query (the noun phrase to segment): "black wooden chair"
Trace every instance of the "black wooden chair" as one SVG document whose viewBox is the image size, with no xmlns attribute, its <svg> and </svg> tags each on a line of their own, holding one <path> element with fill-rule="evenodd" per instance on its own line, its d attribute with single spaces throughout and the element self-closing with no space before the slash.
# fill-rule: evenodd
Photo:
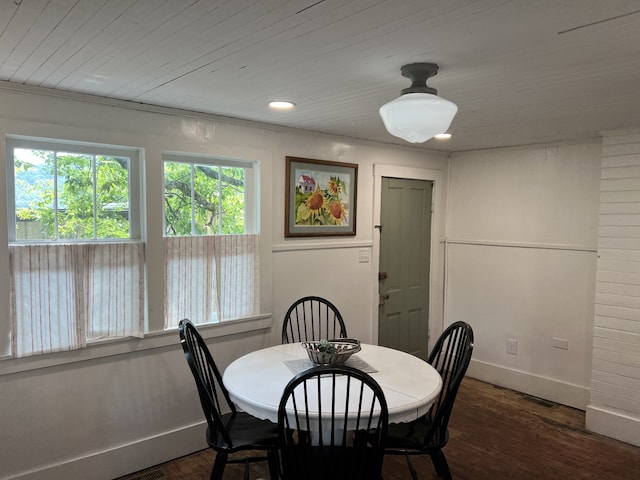
<svg viewBox="0 0 640 480">
<path fill-rule="evenodd" d="M 268 460 L 271 479 L 278 479 L 278 437 L 277 426 L 271 422 L 255 418 L 244 412 L 238 412 L 222 382 L 222 378 L 207 346 L 194 325 L 187 318 L 179 322 L 179 334 L 185 357 L 194 377 L 201 403 L 208 426 L 206 434 L 207 444 L 217 452 L 210 478 L 214 480 L 221 480 L 227 463 L 245 463 L 244 479 L 249 480 L 249 463 Z M 264 455 L 245 458 L 228 459 L 230 454 L 249 450 L 263 451 Z"/>
<path fill-rule="evenodd" d="M 330 301 L 318 296 L 307 296 L 298 300 L 291 305 L 285 315 L 282 330 L 282 344 L 289 343 L 313 341 L 324 339 L 346 338 L 347 334 L 344 321 L 339 311 Z"/>
<path fill-rule="evenodd" d="M 278 410 L 278 425 L 280 437 L 282 476 L 283 480 L 380 480 L 384 456 L 385 441 L 388 425 L 388 410 L 383 391 L 376 381 L 366 373 L 347 366 L 334 365 L 310 368 L 294 377 L 285 388 Z"/>
<path fill-rule="evenodd" d="M 386 454 L 398 454 L 405 455 L 413 479 L 417 480 L 417 473 L 410 459 L 410 455 L 428 454 L 431 458 L 438 476 L 444 479 L 451 479 L 451 473 L 442 449 L 448 442 L 448 424 L 460 384 L 468 367 L 473 352 L 473 330 L 466 322 L 455 322 L 444 331 L 437 341 L 428 359 L 429 363 L 439 371 L 443 381 L 443 388 L 428 413 L 415 421 L 409 423 L 391 424 L 389 428 Z"/>
</svg>

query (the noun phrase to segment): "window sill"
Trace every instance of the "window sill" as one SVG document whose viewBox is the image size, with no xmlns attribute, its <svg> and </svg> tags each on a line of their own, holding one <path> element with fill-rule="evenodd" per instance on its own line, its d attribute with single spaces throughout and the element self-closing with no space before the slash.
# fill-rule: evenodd
<svg viewBox="0 0 640 480">
<path fill-rule="evenodd" d="M 93 343 L 85 349 L 14 359 L 8 357 L 0 358 L 0 376 L 55 366 L 92 360 L 106 357 L 172 346 L 179 348 L 179 340 L 177 328 L 164 331 L 147 333 L 144 338 L 134 338 L 107 340 Z M 270 314 L 265 314 L 248 318 L 227 321 L 215 324 L 196 326 L 204 338 L 216 338 L 272 328 L 272 318 Z"/>
</svg>

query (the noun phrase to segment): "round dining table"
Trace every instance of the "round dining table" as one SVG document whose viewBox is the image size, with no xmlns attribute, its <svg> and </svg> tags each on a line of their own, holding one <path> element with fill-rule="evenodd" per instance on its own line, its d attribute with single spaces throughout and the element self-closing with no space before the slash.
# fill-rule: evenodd
<svg viewBox="0 0 640 480">
<path fill-rule="evenodd" d="M 292 343 L 273 346 L 246 354 L 233 362 L 227 367 L 223 375 L 223 382 L 233 401 L 238 407 L 253 416 L 277 423 L 279 404 L 285 387 L 296 374 L 313 366 L 301 343 Z M 346 364 L 367 372 L 378 382 L 384 392 L 388 407 L 389 423 L 399 423 L 413 421 L 427 412 L 442 387 L 442 379 L 436 370 L 425 361 L 405 352 L 377 345 L 361 344 L 361 350 L 350 357 Z"/>
</svg>

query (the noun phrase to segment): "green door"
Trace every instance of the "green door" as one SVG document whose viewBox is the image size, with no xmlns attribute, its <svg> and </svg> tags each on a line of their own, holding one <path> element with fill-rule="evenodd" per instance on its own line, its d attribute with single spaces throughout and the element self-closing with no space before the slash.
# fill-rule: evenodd
<svg viewBox="0 0 640 480">
<path fill-rule="evenodd" d="M 381 195 L 381 216 L 379 292 L 380 292 L 378 343 L 381 345 L 405 351 L 424 359 L 428 357 L 429 270 L 430 270 L 432 192 L 433 183 L 429 181 L 402 179 L 383 177 Z"/>
</svg>

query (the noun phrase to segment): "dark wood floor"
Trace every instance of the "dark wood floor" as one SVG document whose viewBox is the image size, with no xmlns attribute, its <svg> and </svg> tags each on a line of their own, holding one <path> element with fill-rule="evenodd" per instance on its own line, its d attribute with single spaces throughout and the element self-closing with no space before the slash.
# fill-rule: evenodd
<svg viewBox="0 0 640 480">
<path fill-rule="evenodd" d="M 444 450 L 455 480 L 494 480 L 503 479 L 534 480 L 561 479 L 640 480 L 640 448 L 586 431 L 584 427 L 584 412 L 538 399 L 513 391 L 467 378 L 463 382 L 457 398 L 450 426 L 450 442 Z M 121 480 L 208 479 L 215 453 L 210 450 L 205 450 L 122 478 Z M 410 478 L 404 457 L 388 456 L 385 460 L 383 475 L 385 480 L 405 480 Z M 421 480 L 437 479 L 429 457 L 422 456 L 412 459 Z M 268 477 L 267 464 L 259 463 L 251 466 L 251 478 Z M 242 466 L 229 465 L 224 479 L 233 480 L 242 478 Z"/>
</svg>

